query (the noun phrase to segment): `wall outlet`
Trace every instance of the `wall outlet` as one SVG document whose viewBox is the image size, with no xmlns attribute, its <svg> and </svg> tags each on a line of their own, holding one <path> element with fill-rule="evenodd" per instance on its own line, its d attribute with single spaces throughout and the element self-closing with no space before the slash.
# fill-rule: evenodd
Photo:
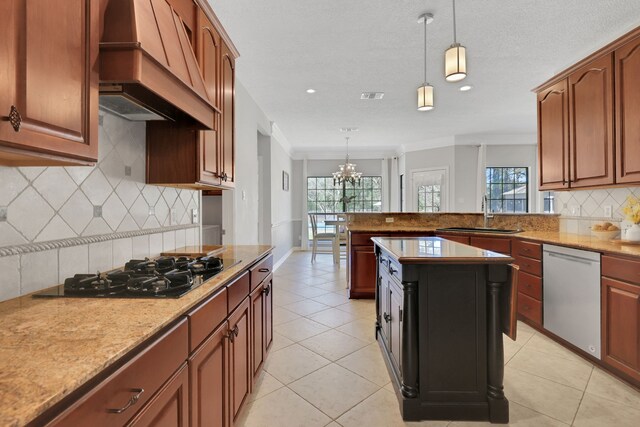
<svg viewBox="0 0 640 427">
<path fill-rule="evenodd" d="M 573 205 L 571 206 L 570 207 L 570 211 L 572 216 L 580 216 L 581 209 L 580 205 Z"/>
<path fill-rule="evenodd" d="M 170 211 L 170 225 L 176 225 L 177 223 L 177 212 L 175 208 L 172 208 Z"/>
<path fill-rule="evenodd" d="M 605 205 L 604 207 L 603 205 L 604 217 L 608 218 L 612 218 L 612 206 L 610 205 Z"/>
<path fill-rule="evenodd" d="M 192 209 L 191 215 L 192 219 L 192 224 L 197 224 L 199 221 L 199 213 L 198 209 Z"/>
<path fill-rule="evenodd" d="M 394 222 L 394 218 L 392 217 L 388 217 L 386 218 L 385 219 L 386 223 L 392 223 Z"/>
</svg>

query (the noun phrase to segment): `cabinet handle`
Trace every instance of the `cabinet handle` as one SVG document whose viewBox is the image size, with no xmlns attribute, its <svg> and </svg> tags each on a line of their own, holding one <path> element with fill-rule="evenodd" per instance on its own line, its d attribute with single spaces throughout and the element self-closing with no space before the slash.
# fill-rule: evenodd
<svg viewBox="0 0 640 427">
<path fill-rule="evenodd" d="M 2 118 L 3 121 L 9 121 L 13 128 L 15 132 L 19 132 L 21 127 L 22 118 L 18 110 L 15 106 L 11 105 L 9 115 Z"/>
<path fill-rule="evenodd" d="M 268 285 L 267 287 L 262 290 L 262 292 L 265 296 L 269 295 L 271 289 L 271 285 Z"/>
<path fill-rule="evenodd" d="M 390 265 L 389 268 L 391 274 L 394 274 L 398 272 L 398 270 L 393 268 L 394 267 Z"/>
<path fill-rule="evenodd" d="M 111 408 L 107 409 L 108 414 L 109 413 L 116 414 L 120 414 L 124 412 L 129 408 L 137 403 L 139 399 L 144 392 L 144 389 L 140 388 L 135 388 L 137 389 L 132 389 L 132 392 L 135 393 L 129 400 L 125 406 L 121 408 L 117 409 L 113 409 Z"/>
<path fill-rule="evenodd" d="M 227 338 L 233 343 L 235 341 L 235 337 L 237 337 L 239 333 L 239 328 L 237 325 L 232 329 L 230 330 L 228 336 L 227 334 Z"/>
<path fill-rule="evenodd" d="M 239 327 L 237 325 L 233 328 L 232 333 L 233 333 L 235 337 L 238 337 L 239 333 Z"/>
<path fill-rule="evenodd" d="M 389 263 L 388 259 L 381 257 L 380 258 L 380 262 L 386 265 L 388 265 L 388 261 Z"/>
<path fill-rule="evenodd" d="M 267 268 L 260 268 L 258 271 L 262 273 L 268 273 L 270 270 Z"/>
<path fill-rule="evenodd" d="M 389 314 L 385 313 L 384 312 L 383 317 L 385 321 L 385 322 L 389 323 L 391 320 L 391 316 Z"/>
</svg>

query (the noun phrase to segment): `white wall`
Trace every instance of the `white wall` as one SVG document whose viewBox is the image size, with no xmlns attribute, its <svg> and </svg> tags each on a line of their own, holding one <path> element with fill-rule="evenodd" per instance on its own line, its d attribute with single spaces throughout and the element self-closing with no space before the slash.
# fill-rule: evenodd
<svg viewBox="0 0 640 427">
<path fill-rule="evenodd" d="M 202 196 L 202 225 L 222 225 L 222 196 Z"/>
<path fill-rule="evenodd" d="M 284 149 L 276 135 L 271 135 L 271 213 L 272 223 L 271 234 L 272 242 L 275 246 L 274 255 L 274 259 L 276 262 L 294 247 L 299 246 L 299 225 L 296 225 L 294 214 L 294 194 L 301 192 L 302 185 L 300 179 L 296 180 L 293 171 L 293 161 L 289 155 Z M 289 190 L 285 191 L 283 188 L 283 171 L 289 175 Z"/>
</svg>

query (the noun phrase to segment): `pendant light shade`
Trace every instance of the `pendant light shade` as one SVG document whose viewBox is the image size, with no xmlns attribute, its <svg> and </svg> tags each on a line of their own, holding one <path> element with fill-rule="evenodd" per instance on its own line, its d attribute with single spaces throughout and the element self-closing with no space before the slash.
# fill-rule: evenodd
<svg viewBox="0 0 640 427">
<path fill-rule="evenodd" d="M 454 41 L 450 48 L 445 51 L 445 79 L 449 82 L 457 82 L 463 80 L 467 75 L 466 48 L 457 42 L 456 15 L 455 0 L 453 0 L 453 29 Z"/>
<path fill-rule="evenodd" d="M 433 86 L 425 83 L 425 84 L 417 89 L 418 95 L 418 111 L 428 111 L 434 109 L 434 90 Z"/>
<path fill-rule="evenodd" d="M 466 48 L 459 44 L 455 44 L 445 51 L 445 77 L 448 82 L 457 82 L 462 80 L 467 76 L 466 55 Z"/>
<path fill-rule="evenodd" d="M 418 111 L 428 111 L 434 109 L 434 87 L 427 83 L 427 25 L 433 21 L 433 15 L 430 13 L 424 13 L 418 18 L 418 23 L 424 23 L 424 83 L 417 89 L 418 101 Z"/>
</svg>

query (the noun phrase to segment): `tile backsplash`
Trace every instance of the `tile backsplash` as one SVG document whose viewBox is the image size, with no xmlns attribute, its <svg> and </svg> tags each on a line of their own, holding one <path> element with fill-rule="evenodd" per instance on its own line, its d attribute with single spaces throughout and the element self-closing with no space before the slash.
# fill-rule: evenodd
<svg viewBox="0 0 640 427">
<path fill-rule="evenodd" d="M 573 191 L 561 191 L 555 192 L 556 206 L 556 211 L 561 214 L 560 221 L 560 231 L 564 232 L 587 235 L 591 233 L 590 226 L 607 221 L 620 226 L 623 230 L 631 224 L 625 220 L 622 210 L 629 195 L 640 197 L 640 187 L 624 187 L 619 188 Z M 611 206 L 612 216 L 606 215 L 605 209 Z"/>
<path fill-rule="evenodd" d="M 95 167 L 0 167 L 0 250 L 12 246 L 91 236 L 102 236 L 104 241 L 0 257 L 0 301 L 54 285 L 72 274 L 114 268 L 122 265 L 130 258 L 156 255 L 165 250 L 199 242 L 198 224 L 191 227 L 191 209 L 199 209 L 199 191 L 145 185 L 145 123 L 131 122 L 101 111 L 99 131 L 99 164 Z M 115 233 L 144 231 L 154 232 L 116 240 Z"/>
</svg>

